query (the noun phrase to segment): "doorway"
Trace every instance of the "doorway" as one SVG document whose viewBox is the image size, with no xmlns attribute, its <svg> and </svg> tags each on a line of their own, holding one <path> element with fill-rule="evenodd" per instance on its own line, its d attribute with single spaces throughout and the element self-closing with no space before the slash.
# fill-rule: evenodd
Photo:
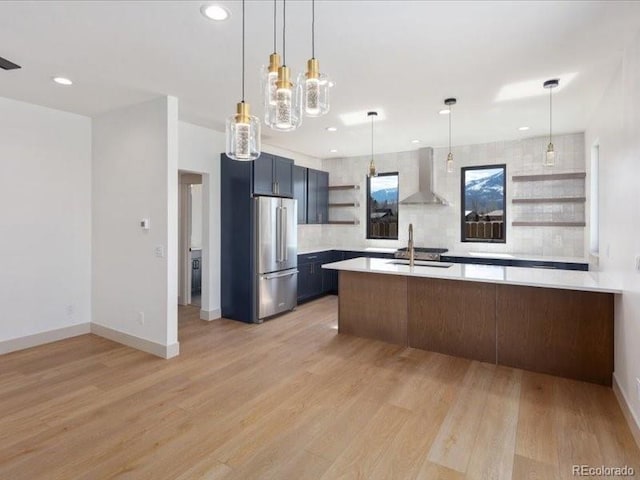
<svg viewBox="0 0 640 480">
<path fill-rule="evenodd" d="M 178 203 L 179 215 L 179 267 L 178 290 L 178 305 L 184 306 L 189 305 L 201 307 L 202 303 L 203 271 L 203 229 L 204 219 L 203 196 L 203 182 L 202 174 L 191 172 L 179 171 L 179 199 Z"/>
</svg>

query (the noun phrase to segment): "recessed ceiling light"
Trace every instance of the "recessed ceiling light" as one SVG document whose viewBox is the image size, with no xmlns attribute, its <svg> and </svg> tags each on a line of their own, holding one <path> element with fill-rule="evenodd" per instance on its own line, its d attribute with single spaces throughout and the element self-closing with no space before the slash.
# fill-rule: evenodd
<svg viewBox="0 0 640 480">
<path fill-rule="evenodd" d="M 230 17 L 230 11 L 222 5 L 216 4 L 211 4 L 207 5 L 203 5 L 201 8 L 201 13 L 206 17 L 212 20 L 219 21 L 224 21 Z"/>
<path fill-rule="evenodd" d="M 331 148 L 330 153 L 336 153 L 339 151 L 336 149 L 332 149 Z"/>
<path fill-rule="evenodd" d="M 439 111 L 439 114 L 443 115 L 450 114 L 451 110 L 447 108 L 448 109 L 443 109 Z"/>
<path fill-rule="evenodd" d="M 69 86 L 73 84 L 73 83 L 70 79 L 63 77 L 59 77 L 57 76 L 52 78 L 52 81 L 60 85 Z"/>
<path fill-rule="evenodd" d="M 526 131 L 530 129 L 530 127 L 528 126 L 521 126 L 523 127 L 519 127 L 518 130 L 522 131 Z"/>
<path fill-rule="evenodd" d="M 350 112 L 338 115 L 345 126 L 352 126 L 357 125 L 366 124 L 370 123 L 370 117 L 368 117 L 368 112 L 373 110 L 377 112 L 377 121 L 385 120 L 385 115 L 383 110 L 379 108 L 373 108 L 375 109 L 370 109 L 359 111 Z"/>
<path fill-rule="evenodd" d="M 415 144 L 420 143 L 420 140 L 416 139 L 412 140 L 411 139 L 411 143 Z"/>
<path fill-rule="evenodd" d="M 325 129 L 329 132 L 336 132 L 337 130 L 337 128 L 335 127 L 328 127 Z"/>
</svg>

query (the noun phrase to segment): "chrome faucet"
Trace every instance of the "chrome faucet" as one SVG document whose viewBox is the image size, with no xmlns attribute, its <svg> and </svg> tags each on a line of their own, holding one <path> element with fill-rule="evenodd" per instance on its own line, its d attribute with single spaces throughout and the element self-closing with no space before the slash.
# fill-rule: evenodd
<svg viewBox="0 0 640 480">
<path fill-rule="evenodd" d="M 409 263 L 410 267 L 414 267 L 415 257 L 415 253 L 413 239 L 413 225 L 409 223 L 409 228 L 408 235 L 409 235 L 407 248 L 409 256 Z"/>
</svg>

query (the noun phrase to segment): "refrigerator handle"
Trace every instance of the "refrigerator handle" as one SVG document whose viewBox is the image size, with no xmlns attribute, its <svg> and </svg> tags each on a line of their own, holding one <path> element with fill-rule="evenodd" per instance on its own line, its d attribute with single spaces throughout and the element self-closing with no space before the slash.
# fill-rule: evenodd
<svg viewBox="0 0 640 480">
<path fill-rule="evenodd" d="M 281 211 L 282 213 L 283 237 L 282 247 L 283 255 L 283 261 L 287 262 L 288 258 L 288 226 L 287 228 L 288 222 L 288 212 L 286 207 L 282 207 Z"/>
<path fill-rule="evenodd" d="M 276 262 L 282 262 L 281 253 L 281 246 L 282 228 L 281 215 L 280 213 L 281 207 L 277 205 L 276 210 Z"/>
</svg>

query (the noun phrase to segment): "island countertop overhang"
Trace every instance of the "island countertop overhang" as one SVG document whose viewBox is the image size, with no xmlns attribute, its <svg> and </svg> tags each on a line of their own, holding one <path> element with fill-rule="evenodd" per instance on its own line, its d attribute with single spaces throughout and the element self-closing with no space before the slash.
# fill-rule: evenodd
<svg viewBox="0 0 640 480">
<path fill-rule="evenodd" d="M 449 268 L 401 265 L 393 264 L 394 260 L 359 257 L 323 265 L 322 268 L 336 270 L 388 275 L 396 275 L 412 277 L 431 278 L 459 281 L 464 281 L 559 289 L 618 294 L 622 294 L 622 290 L 619 280 L 612 275 L 606 275 L 600 272 L 563 270 L 471 264 L 452 264 Z"/>
</svg>

